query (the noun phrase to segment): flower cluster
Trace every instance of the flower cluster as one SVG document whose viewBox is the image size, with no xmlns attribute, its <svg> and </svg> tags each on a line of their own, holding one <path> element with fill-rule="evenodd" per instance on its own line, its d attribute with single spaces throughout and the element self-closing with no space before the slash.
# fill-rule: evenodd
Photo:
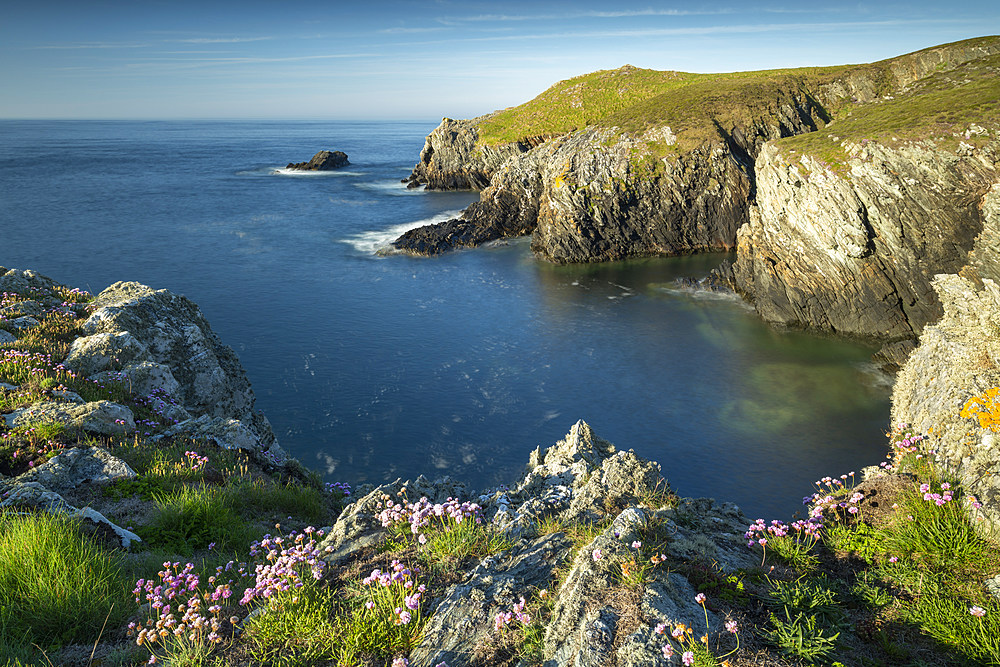
<svg viewBox="0 0 1000 667">
<path fill-rule="evenodd" d="M 402 523 L 408 523 L 412 534 L 417 536 L 421 543 L 426 543 L 426 538 L 420 533 L 433 522 L 444 528 L 451 521 L 458 525 L 467 519 L 482 524 L 481 508 L 478 504 L 469 502 L 460 502 L 456 499 L 449 497 L 446 502 L 433 504 L 425 497 L 416 502 L 406 502 L 404 488 L 400 492 L 404 502 L 396 503 L 390 496 L 385 495 L 377 506 L 380 510 L 376 517 L 381 523 L 383 527 L 390 528 Z"/>
<path fill-rule="evenodd" d="M 258 563 L 255 568 L 255 584 L 246 589 L 240 601 L 244 605 L 256 600 L 272 598 L 280 593 L 301 588 L 304 584 L 303 578 L 308 571 L 316 581 L 322 577 L 326 564 L 322 559 L 323 550 L 316 541 L 315 537 L 322 537 L 323 533 L 310 526 L 301 533 L 292 532 L 286 537 L 265 535 L 261 542 L 255 542 L 251 547 L 251 556 L 256 558 L 263 555 L 263 562 Z M 326 551 L 333 550 L 327 546 Z"/>
<path fill-rule="evenodd" d="M 188 562 L 181 570 L 180 563 L 163 562 L 164 569 L 158 573 L 158 580 L 139 579 L 133 591 L 137 604 L 143 598 L 149 603 L 152 613 L 144 624 L 130 623 L 128 627 L 129 636 L 135 635 L 137 645 L 146 645 L 153 652 L 152 646 L 172 637 L 182 641 L 218 643 L 222 641 L 220 631 L 227 622 L 232 626 L 239 620 L 234 617 L 222 618 L 223 603 L 231 597 L 233 580 L 229 580 L 225 583 L 217 583 L 222 572 L 233 567 L 232 562 L 225 568 L 219 568 L 215 576 L 209 578 L 208 583 L 213 587 L 208 594 L 199 589 L 200 577 L 194 571 L 194 565 Z M 246 571 L 240 566 L 240 573 Z"/>
<path fill-rule="evenodd" d="M 209 460 L 207 456 L 201 456 L 195 451 L 185 451 L 184 454 L 188 460 L 191 471 L 198 471 L 204 468 L 208 464 Z"/>
<path fill-rule="evenodd" d="M 502 611 L 496 614 L 494 621 L 495 629 L 499 630 L 503 629 L 506 625 L 514 620 L 518 621 L 525 626 L 530 625 L 531 621 L 530 615 L 523 611 L 527 603 L 525 598 L 521 595 L 519 602 L 514 605 L 511 611 Z"/>
<path fill-rule="evenodd" d="M 696 656 L 698 654 L 711 658 L 711 664 L 718 664 L 717 659 L 711 655 L 708 645 L 708 616 L 706 604 L 707 597 L 702 593 L 698 593 L 695 597 L 695 602 L 703 608 L 705 615 L 706 633 L 696 640 L 692 628 L 683 623 L 676 624 L 671 632 L 671 637 L 679 643 L 685 649 L 682 653 L 681 658 L 683 665 L 690 667 L 695 664 Z M 736 652 L 739 647 L 738 623 L 734 620 L 728 620 L 725 624 L 725 630 L 736 637 L 737 647 L 719 658 L 724 658 Z M 669 642 L 663 645 L 661 650 L 665 659 L 670 660 L 675 654 L 675 647 Z M 666 624 L 660 623 L 654 629 L 655 634 L 662 635 L 666 632 Z M 727 665 L 728 661 L 723 661 L 722 665 Z"/>
<path fill-rule="evenodd" d="M 338 493 L 345 497 L 351 497 L 351 487 L 348 483 L 342 482 L 333 482 L 331 483 L 325 483 L 324 488 L 327 493 L 334 494 Z"/>
<path fill-rule="evenodd" d="M 953 500 L 952 491 L 949 482 L 944 482 L 940 484 L 942 492 L 932 492 L 930 483 L 924 483 L 920 485 L 920 491 L 923 495 L 923 500 L 930 502 L 934 502 L 937 506 L 941 506 Z"/>
<path fill-rule="evenodd" d="M 795 541 L 810 541 L 814 543 L 820 536 L 820 531 L 822 527 L 822 520 L 811 517 L 806 520 L 799 520 L 789 524 L 774 519 L 768 524 L 762 519 L 758 519 L 748 527 L 744 537 L 748 539 L 748 546 L 759 545 L 763 547 L 768 544 L 768 536 L 775 538 L 782 538 L 791 536 Z"/>
<path fill-rule="evenodd" d="M 413 633 L 419 632 L 421 620 L 421 603 L 426 589 L 423 584 L 418 584 L 416 578 L 419 571 L 415 568 L 410 568 L 398 560 L 392 560 L 391 571 L 373 570 L 362 582 L 367 599 L 364 605 L 364 613 L 373 616 L 383 622 L 387 621 L 394 626 L 413 626 Z"/>
</svg>

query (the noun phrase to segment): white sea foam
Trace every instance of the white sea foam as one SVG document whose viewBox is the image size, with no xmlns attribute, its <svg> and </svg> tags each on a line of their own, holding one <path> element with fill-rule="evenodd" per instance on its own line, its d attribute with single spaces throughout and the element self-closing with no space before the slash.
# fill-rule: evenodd
<svg viewBox="0 0 1000 667">
<path fill-rule="evenodd" d="M 385 194 L 393 196 L 404 196 L 421 195 L 426 194 L 422 188 L 409 189 L 401 180 L 392 179 L 390 180 L 373 181 L 357 184 L 359 188 L 372 191 L 377 191 L 381 194 Z"/>
<path fill-rule="evenodd" d="M 269 170 L 271 175 L 298 177 L 356 177 L 366 175 L 366 172 L 346 171 L 341 169 L 335 170 L 305 170 L 282 168 Z"/>
<path fill-rule="evenodd" d="M 443 211 L 429 218 L 395 225 L 383 230 L 367 231 L 339 240 L 351 246 L 356 250 L 364 254 L 373 255 L 380 250 L 390 248 L 390 243 L 409 230 L 428 225 L 443 222 L 458 217 L 462 210 Z"/>
<path fill-rule="evenodd" d="M 653 288 L 659 291 L 678 296 L 682 296 L 696 300 L 713 301 L 722 301 L 734 304 L 751 311 L 754 310 L 753 306 L 745 301 L 744 299 L 734 292 L 727 290 L 713 290 L 698 286 L 684 285 L 675 283 L 669 286 L 663 285 L 658 285 Z"/>
</svg>

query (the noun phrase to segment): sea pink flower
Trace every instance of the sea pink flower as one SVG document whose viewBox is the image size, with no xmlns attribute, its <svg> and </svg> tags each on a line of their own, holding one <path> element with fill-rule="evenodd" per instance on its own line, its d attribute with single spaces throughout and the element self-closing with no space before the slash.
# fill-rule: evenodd
<svg viewBox="0 0 1000 667">
<path fill-rule="evenodd" d="M 970 614 L 977 617 L 983 617 L 986 613 L 985 609 L 981 607 L 977 606 L 972 606 L 969 610 Z"/>
</svg>

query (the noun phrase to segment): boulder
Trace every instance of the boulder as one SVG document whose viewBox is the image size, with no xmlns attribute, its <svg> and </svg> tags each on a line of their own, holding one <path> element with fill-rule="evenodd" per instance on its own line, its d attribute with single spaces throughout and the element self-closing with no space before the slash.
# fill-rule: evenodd
<svg viewBox="0 0 1000 667">
<path fill-rule="evenodd" d="M 148 393 L 168 406 L 167 396 L 186 412 L 171 411 L 169 418 L 183 420 L 191 416 L 210 418 L 200 423 L 199 429 L 212 422 L 213 438 L 220 429 L 229 433 L 227 437 L 236 446 L 265 451 L 276 445 L 275 438 L 267 419 L 254 409 L 255 398 L 246 374 L 233 350 L 221 342 L 197 306 L 185 297 L 132 282 L 118 282 L 100 293 L 93 302 L 94 312 L 81 326 L 87 336 L 74 342 L 69 365 L 74 368 L 117 372 L 114 378 L 129 382 L 135 394 Z M 234 434 L 230 419 L 240 422 L 240 433 Z"/>
<path fill-rule="evenodd" d="M 74 489 L 82 484 L 111 482 L 117 479 L 129 479 L 137 476 L 136 472 L 126 463 L 101 447 L 78 447 L 66 450 L 38 466 L 18 476 L 14 481 L 18 484 L 37 482 L 49 490 L 61 493 Z"/>
<path fill-rule="evenodd" d="M 340 151 L 330 151 L 324 150 L 318 152 L 307 162 L 289 163 L 286 168 L 292 170 L 317 171 L 333 170 L 345 166 L 349 164 L 348 157 L 346 154 Z"/>
<path fill-rule="evenodd" d="M 53 401 L 44 401 L 14 411 L 4 416 L 8 427 L 26 426 L 37 422 L 57 422 L 92 433 L 111 435 L 118 435 L 135 431 L 135 424 L 133 414 L 129 408 L 116 403 L 104 400 L 81 404 Z"/>
<path fill-rule="evenodd" d="M 111 530 L 117 537 L 122 547 L 128 549 L 133 543 L 142 541 L 138 535 L 113 523 L 102 514 L 89 507 L 77 508 L 67 502 L 58 494 L 47 489 L 37 482 L 25 482 L 0 493 L 0 507 L 32 509 L 65 516 L 70 519 L 76 519 L 88 522 L 99 529 Z"/>
</svg>

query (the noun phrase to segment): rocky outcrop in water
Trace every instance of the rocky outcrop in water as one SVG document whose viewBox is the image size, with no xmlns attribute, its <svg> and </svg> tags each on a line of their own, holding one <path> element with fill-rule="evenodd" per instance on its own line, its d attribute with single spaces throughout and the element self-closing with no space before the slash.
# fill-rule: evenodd
<svg viewBox="0 0 1000 667">
<path fill-rule="evenodd" d="M 315 154 L 308 162 L 290 163 L 285 168 L 290 170 L 313 171 L 324 171 L 336 169 L 345 166 L 349 164 L 348 157 L 346 154 L 340 151 L 331 151 L 323 150 Z"/>
</svg>

